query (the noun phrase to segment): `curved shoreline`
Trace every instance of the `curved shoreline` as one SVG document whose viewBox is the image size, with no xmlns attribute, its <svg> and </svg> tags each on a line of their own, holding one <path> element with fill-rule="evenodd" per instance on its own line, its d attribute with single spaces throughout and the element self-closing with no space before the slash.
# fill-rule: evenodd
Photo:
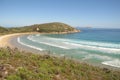
<svg viewBox="0 0 120 80">
<path fill-rule="evenodd" d="M 6 48 L 7 47 L 14 48 L 18 48 L 22 51 L 30 52 L 35 53 L 33 52 L 37 53 L 41 53 L 41 51 L 34 48 L 23 45 L 18 43 L 17 40 L 14 40 L 19 36 L 21 36 L 33 34 L 67 34 L 81 32 L 78 30 L 74 30 L 76 31 L 62 32 L 53 32 L 47 33 L 33 32 L 19 33 L 15 33 L 3 35 L 0 35 L 0 47 Z M 43 52 L 44 54 L 44 51 L 42 51 Z M 45 52 L 45 53 L 46 53 L 47 52 Z"/>
<path fill-rule="evenodd" d="M 43 53 L 46 54 L 46 52 L 42 51 L 39 50 L 34 48 L 23 45 L 19 43 L 18 43 L 17 39 L 18 37 L 32 34 L 40 34 L 42 33 L 38 33 L 34 32 L 36 33 L 32 32 L 34 33 L 17 33 L 11 34 L 0 36 L 0 48 L 4 48 L 8 47 L 13 48 L 11 49 L 17 48 L 21 51 L 30 52 L 30 53 L 43 54 Z"/>
<path fill-rule="evenodd" d="M 8 47 L 9 46 L 11 48 L 17 48 L 21 51 L 32 52 L 33 53 L 42 54 L 43 55 L 48 53 L 45 51 L 41 51 L 37 49 L 23 45 L 19 43 L 18 42 L 17 40 L 19 36 L 26 36 L 32 34 L 42 34 L 40 33 L 17 33 L 13 34 L 10 34 L 2 36 L 0 36 L 0 47 Z M 88 63 L 88 64 L 100 67 L 104 68 L 105 67 L 106 68 L 113 69 L 117 70 L 115 69 L 119 70 L 119 68 L 113 67 L 106 65 L 101 65 L 103 64 L 97 65 L 93 63 Z M 74 59 L 73 60 L 78 62 L 82 62 L 82 61 Z M 56 56 L 55 54 L 54 56 Z"/>
<path fill-rule="evenodd" d="M 33 34 L 64 34 L 77 33 L 81 31 L 79 30 L 73 30 L 75 31 L 62 32 L 55 32 L 45 33 L 33 32 L 19 33 L 15 33 L 3 35 L 0 35 L 0 47 L 5 47 L 10 46 L 8 47 L 13 47 L 10 43 L 10 41 L 9 43 L 10 38 L 18 36 L 26 35 Z"/>
</svg>

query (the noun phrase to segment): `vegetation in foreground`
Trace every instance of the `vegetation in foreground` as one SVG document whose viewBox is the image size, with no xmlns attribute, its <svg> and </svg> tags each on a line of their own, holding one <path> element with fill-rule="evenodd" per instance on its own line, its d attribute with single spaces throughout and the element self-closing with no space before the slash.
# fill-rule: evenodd
<svg viewBox="0 0 120 80">
<path fill-rule="evenodd" d="M 79 63 L 72 60 L 71 60 L 64 58 L 60 58 L 52 56 L 46 55 L 42 55 L 29 53 L 21 51 L 20 52 L 17 48 L 13 49 L 10 49 L 9 47 L 7 48 L 0 48 L 0 80 L 34 80 L 120 80 L 120 71 L 112 71 L 108 69 L 104 68 L 103 69 L 98 67 L 94 67 L 90 65 L 83 63 Z"/>
</svg>

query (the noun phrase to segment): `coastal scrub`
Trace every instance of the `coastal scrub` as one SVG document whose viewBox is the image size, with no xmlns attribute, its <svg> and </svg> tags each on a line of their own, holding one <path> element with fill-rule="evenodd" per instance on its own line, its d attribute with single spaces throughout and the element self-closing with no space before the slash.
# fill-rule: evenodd
<svg viewBox="0 0 120 80">
<path fill-rule="evenodd" d="M 17 48 L 13 49 L 12 49 L 8 47 L 6 48 L 0 48 L 0 80 L 5 80 L 3 79 L 10 80 L 120 80 L 120 71 L 113 71 L 106 68 L 101 68 L 92 66 L 85 63 L 81 63 L 68 59 L 60 57 L 60 58 L 48 55 L 48 54 L 43 55 L 30 53 L 22 51 L 19 51 Z"/>
</svg>

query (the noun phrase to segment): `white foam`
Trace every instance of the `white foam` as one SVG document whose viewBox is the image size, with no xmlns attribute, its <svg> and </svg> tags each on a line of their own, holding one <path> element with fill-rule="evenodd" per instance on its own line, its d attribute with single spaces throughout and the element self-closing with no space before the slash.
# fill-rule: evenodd
<svg viewBox="0 0 120 80">
<path fill-rule="evenodd" d="M 36 36 L 40 36 L 40 34 L 36 34 Z"/>
<path fill-rule="evenodd" d="M 94 41 L 96 42 L 91 41 L 81 40 L 77 41 L 69 40 L 69 42 L 80 44 L 85 45 L 93 46 L 102 47 L 111 48 L 115 48 L 120 49 L 120 45 L 115 43 L 102 42 L 98 42 Z"/>
<path fill-rule="evenodd" d="M 19 43 L 28 47 L 35 49 L 42 51 L 43 51 L 43 49 L 33 46 L 26 44 L 20 41 L 20 37 L 17 38 L 18 43 Z"/>
<path fill-rule="evenodd" d="M 109 53 L 120 54 L 120 50 L 119 47 L 120 45 L 119 44 L 105 43 L 100 42 L 96 43 L 98 42 L 83 41 L 77 41 L 77 42 L 72 40 L 66 39 L 52 38 L 44 36 L 39 35 L 39 38 L 38 36 L 34 36 L 30 35 L 29 37 L 28 35 L 28 39 L 33 41 L 36 42 L 41 43 L 52 46 L 66 49 L 72 49 L 79 48 L 89 50 L 97 50 L 102 52 Z M 107 46 L 118 47 L 116 48 L 110 48 Z"/>
<path fill-rule="evenodd" d="M 40 43 L 52 46 L 61 48 L 66 49 L 70 49 L 68 47 L 60 46 L 61 45 L 56 45 L 51 43 L 38 41 L 36 40 L 31 39 L 33 38 L 27 37 L 28 39 L 34 42 Z"/>
<path fill-rule="evenodd" d="M 116 59 L 117 60 L 107 61 L 102 62 L 102 64 L 111 66 L 120 68 L 120 60 Z"/>
<path fill-rule="evenodd" d="M 89 59 L 96 58 L 102 60 L 110 60 L 114 59 L 108 56 L 102 55 L 93 54 L 89 54 L 85 56 L 86 57 L 82 59 L 84 60 L 88 60 Z"/>
<path fill-rule="evenodd" d="M 98 42 L 94 41 L 93 43 L 93 41 L 81 40 L 73 40 L 67 39 L 57 38 L 53 38 L 45 36 L 40 35 L 38 36 L 29 36 L 35 38 L 41 38 L 39 37 L 45 38 L 50 40 L 54 40 L 67 42 L 79 44 L 83 45 L 94 46 L 99 47 L 112 48 L 120 49 L 120 44 L 114 43 L 102 42 Z"/>
<path fill-rule="evenodd" d="M 39 36 L 35 35 L 37 36 L 31 35 L 29 35 L 28 38 L 32 38 L 42 40 L 40 39 L 44 39 L 54 41 L 69 41 L 67 39 L 55 38 L 44 36 L 43 36 L 39 34 Z"/>
<path fill-rule="evenodd" d="M 76 46 L 78 48 L 89 50 L 96 50 L 109 53 L 120 54 L 120 49 L 110 48 L 101 47 L 93 46 L 85 45 L 73 43 L 67 42 L 63 42 L 70 45 L 73 45 L 73 47 Z"/>
</svg>

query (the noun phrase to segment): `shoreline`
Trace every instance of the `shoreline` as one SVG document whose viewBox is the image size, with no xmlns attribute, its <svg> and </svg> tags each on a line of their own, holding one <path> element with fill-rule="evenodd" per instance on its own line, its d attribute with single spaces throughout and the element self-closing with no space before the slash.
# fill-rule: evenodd
<svg viewBox="0 0 120 80">
<path fill-rule="evenodd" d="M 21 51 L 26 51 L 27 52 L 29 51 L 29 52 L 32 52 L 32 53 L 35 52 L 35 53 L 37 52 L 40 51 L 40 53 L 44 51 L 40 51 L 41 50 L 34 49 L 30 47 L 27 47 L 28 46 L 22 45 L 15 41 L 13 41 L 14 39 L 11 38 L 15 38 L 19 36 L 30 35 L 30 34 L 71 34 L 71 33 L 77 33 L 80 32 L 80 30 L 68 31 L 68 32 L 49 32 L 49 33 L 45 33 L 45 32 L 25 32 L 25 33 L 10 33 L 10 34 L 4 34 L 4 35 L 0 35 L 0 48 L 6 48 L 6 47 L 10 47 L 10 48 L 16 48 L 16 47 L 19 48 Z M 16 44 L 14 45 L 14 44 Z M 19 44 L 19 45 L 18 44 Z M 19 45 L 20 45 L 20 46 Z M 27 48 L 27 49 L 26 49 Z M 33 51 L 32 51 L 33 50 Z"/>
<path fill-rule="evenodd" d="M 14 37 L 19 36 L 30 34 L 39 34 L 37 33 L 34 32 L 30 33 L 16 33 L 4 35 L 0 36 L 0 47 L 7 47 L 8 46 L 12 48 L 13 47 L 9 41 L 10 39 Z"/>
<path fill-rule="evenodd" d="M 9 47 L 15 49 L 13 48 L 17 48 L 21 51 L 29 52 L 38 54 L 42 55 L 47 54 L 49 53 L 46 51 L 42 51 L 29 47 L 18 43 L 16 39 L 18 38 L 16 37 L 23 36 L 33 34 L 51 34 L 49 33 L 38 33 L 34 32 L 36 33 L 33 32 L 31 33 L 19 33 L 11 34 L 0 36 L 0 47 L 4 47 L 2 48 L 7 47 Z M 107 65 L 99 64 L 90 63 L 82 61 L 75 59 L 70 58 L 66 56 L 62 56 L 66 58 L 66 59 L 70 59 L 76 62 L 82 63 L 86 63 L 90 65 L 96 66 L 102 68 L 107 68 L 113 70 L 120 70 L 120 68 L 112 67 Z M 55 55 L 53 54 L 49 54 L 49 55 L 59 57 L 63 57 L 61 56 Z M 55 34 L 54 32 L 53 34 Z"/>
<path fill-rule="evenodd" d="M 10 46 L 8 47 L 13 47 L 9 42 L 10 38 L 17 36 L 27 35 L 32 34 L 64 34 L 77 33 L 81 31 L 79 30 L 73 30 L 75 31 L 62 32 L 53 32 L 47 33 L 41 32 L 43 33 L 39 32 L 32 32 L 18 33 L 14 33 L 2 35 L 0 35 L 0 47 L 5 47 Z"/>
</svg>

